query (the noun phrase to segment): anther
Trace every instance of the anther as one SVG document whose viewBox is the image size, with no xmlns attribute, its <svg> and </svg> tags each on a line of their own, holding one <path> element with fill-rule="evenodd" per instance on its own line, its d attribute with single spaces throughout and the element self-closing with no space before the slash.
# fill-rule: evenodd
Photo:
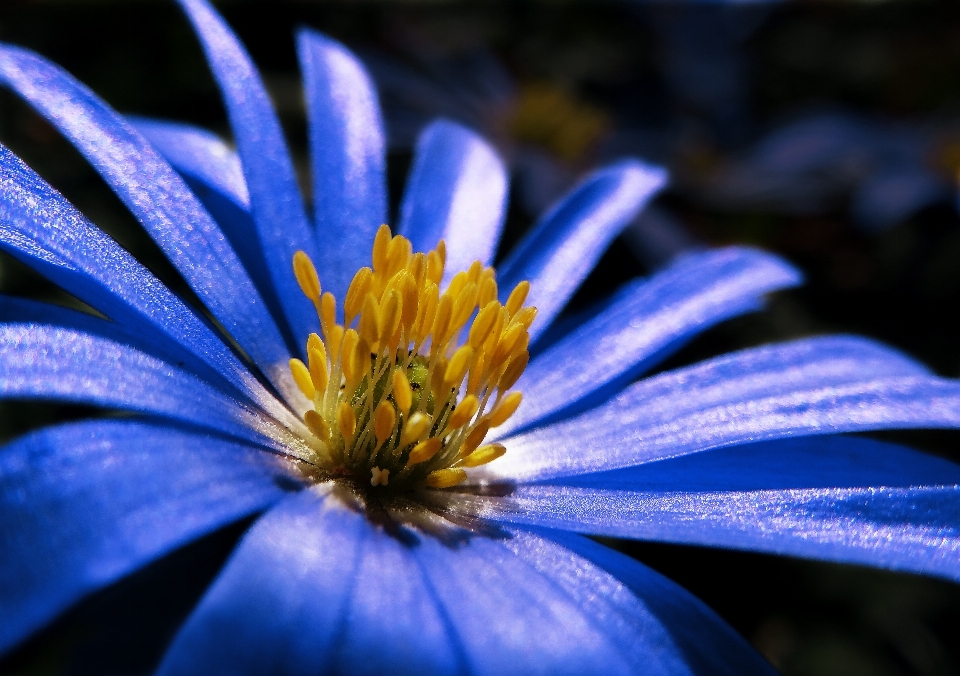
<svg viewBox="0 0 960 676">
<path fill-rule="evenodd" d="M 304 421 L 311 432 L 321 441 L 325 443 L 329 441 L 330 435 L 330 430 L 328 425 L 318 413 L 314 410 L 308 410 L 304 415 Z"/>
<path fill-rule="evenodd" d="M 408 465 L 415 465 L 429 460 L 435 456 L 439 451 L 442 445 L 442 441 L 439 438 L 433 437 L 420 442 L 411 450 L 408 461 Z"/>
<path fill-rule="evenodd" d="M 530 285 L 528 281 L 524 280 L 517 284 L 512 291 L 505 305 L 508 313 L 512 318 L 519 311 L 525 301 L 530 289 Z"/>
<path fill-rule="evenodd" d="M 315 303 L 319 300 L 321 287 L 317 272 L 309 256 L 303 250 L 299 250 L 294 254 L 293 261 L 294 274 L 300 288 L 304 295 Z"/>
<path fill-rule="evenodd" d="M 326 353 L 321 342 L 318 347 L 310 347 L 308 350 L 308 358 L 309 372 L 313 385 L 318 393 L 322 393 L 326 390 L 328 382 L 328 369 Z"/>
<path fill-rule="evenodd" d="M 429 474 L 426 479 L 426 484 L 431 487 L 440 489 L 455 486 L 465 481 L 467 477 L 466 473 L 463 469 L 455 468 L 435 470 Z"/>
<path fill-rule="evenodd" d="M 392 436 L 396 422 L 396 413 L 392 405 L 388 401 L 383 401 L 378 406 L 375 412 L 375 417 L 374 431 L 377 442 L 377 446 L 380 447 Z"/>
<path fill-rule="evenodd" d="M 472 452 L 461 461 L 462 466 L 467 467 L 475 467 L 483 465 L 493 461 L 504 455 L 507 449 L 501 444 L 489 444 L 481 447 Z"/>
<path fill-rule="evenodd" d="M 403 428 L 399 446 L 404 447 L 418 440 L 428 429 L 432 421 L 426 414 L 420 413 L 414 413 L 406 422 Z"/>
<path fill-rule="evenodd" d="M 394 372 L 392 392 L 394 396 L 394 400 L 400 412 L 405 416 L 409 413 L 412 403 L 413 392 L 408 379 L 404 371 L 399 369 Z"/>
<path fill-rule="evenodd" d="M 479 408 L 479 400 L 475 395 L 471 394 L 466 397 L 458 404 L 449 418 L 448 425 L 449 429 L 456 429 L 466 425 L 475 414 Z"/>
<path fill-rule="evenodd" d="M 306 397 L 312 401 L 316 393 L 314 385 L 312 381 L 310 372 L 306 365 L 299 359 L 294 358 L 289 361 L 290 369 L 295 382 L 302 393 Z"/>
<path fill-rule="evenodd" d="M 502 399 L 495 407 L 490 414 L 490 426 L 495 428 L 501 425 L 515 413 L 522 400 L 522 394 L 519 392 L 511 392 L 502 398 Z"/>
</svg>

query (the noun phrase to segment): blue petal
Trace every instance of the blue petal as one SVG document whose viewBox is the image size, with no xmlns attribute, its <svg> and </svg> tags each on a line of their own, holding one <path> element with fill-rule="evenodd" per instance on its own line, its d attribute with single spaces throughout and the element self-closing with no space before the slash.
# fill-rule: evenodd
<svg viewBox="0 0 960 676">
<path fill-rule="evenodd" d="M 0 398 L 33 398 L 56 399 L 131 410 L 176 419 L 257 443 L 267 443 L 282 452 L 308 457 L 301 443 L 281 425 L 261 412 L 225 395 L 192 376 L 161 361 L 121 344 L 64 328 L 32 324 L 2 324 L 0 328 Z M 292 426 L 296 419 L 284 423 Z"/>
<path fill-rule="evenodd" d="M 538 307 L 538 317 L 531 328 L 531 340 L 535 340 L 557 315 L 592 269 L 610 243 L 655 193 L 663 187 L 667 179 L 665 170 L 630 160 L 594 172 L 557 205 L 547 212 L 510 254 L 500 267 L 498 275 L 504 300 L 516 284 L 525 279 L 531 282 L 531 290 L 526 303 Z"/>
<path fill-rule="evenodd" d="M 756 250 L 732 247 L 724 249 L 686 256 L 666 270 L 623 291 L 604 310 L 533 360 L 516 386 L 525 396 L 523 405 L 501 430 L 501 434 L 535 423 L 539 424 L 589 408 L 612 395 L 646 369 L 700 331 L 727 318 L 756 309 L 762 294 L 801 282 L 799 273 L 782 259 Z"/>
<path fill-rule="evenodd" d="M 557 579 L 558 571 L 538 568 L 511 550 L 511 544 L 478 536 L 454 546 L 426 536 L 415 551 L 466 656 L 469 674 L 584 674 L 588 673 L 619 674 L 633 673 L 634 659 L 624 634 L 632 634 L 634 646 L 645 638 L 639 630 L 645 618 L 620 618 L 600 617 L 595 605 L 583 607 L 592 590 L 579 588 L 576 596 Z M 634 626 L 613 631 L 618 619 Z M 649 659 L 651 672 L 656 663 Z"/>
<path fill-rule="evenodd" d="M 387 214 L 383 125 L 376 91 L 365 69 L 355 56 L 342 45 L 316 32 L 304 29 L 298 33 L 298 54 L 303 75 L 308 115 L 314 202 L 321 281 L 338 298 L 342 299 L 355 272 L 369 262 L 374 236 L 380 225 L 386 222 Z"/>
<path fill-rule="evenodd" d="M 249 195 L 239 156 L 218 136 L 204 129 L 184 124 L 130 116 L 126 118 L 184 178 L 190 188 L 221 227 L 230 244 L 243 264 L 273 316 L 282 318 L 283 310 L 275 291 L 259 240 L 255 223 L 250 213 Z M 300 344 L 300 339 L 289 333 L 289 326 L 279 326 L 290 346 Z"/>
<path fill-rule="evenodd" d="M 206 0 L 178 0 L 196 30 L 224 100 L 248 188 L 251 208 L 264 258 L 275 290 L 293 335 L 302 340 L 319 325 L 311 304 L 303 296 L 292 273 L 292 257 L 297 250 L 304 250 L 314 261 L 318 260 L 313 234 L 306 217 L 293 166 L 275 113 L 258 72 L 236 36 Z"/>
<path fill-rule="evenodd" d="M 286 365 L 289 353 L 273 319 L 220 229 L 176 173 L 136 131 L 94 94 L 61 69 L 28 51 L 0 45 L 0 81 L 13 89 L 69 139 L 103 177 L 155 240 L 211 312 L 281 391 L 294 391 Z"/>
<path fill-rule="evenodd" d="M 618 643 L 618 648 L 630 660 L 633 673 L 649 675 L 658 674 L 702 674 L 739 676 L 754 674 L 774 675 L 774 670 L 748 643 L 701 602 L 677 585 L 638 562 L 613 550 L 573 534 L 538 530 L 534 534 L 518 531 L 505 545 L 564 588 L 577 603 L 579 608 Z"/>
<path fill-rule="evenodd" d="M 0 595 L 0 653 L 6 651 L 88 593 L 109 584 L 171 550 L 218 527 L 264 508 L 282 495 L 272 478 L 281 472 L 270 455 L 217 438 L 144 423 L 113 420 L 87 422 L 45 429 L 0 448 Z"/>
<path fill-rule="evenodd" d="M 151 341 L 166 343 L 188 370 L 203 374 L 213 369 L 238 390 L 268 408 L 271 397 L 218 337 L 176 296 L 114 241 L 94 226 L 18 158 L 0 144 L 0 247 L 92 307 Z M 272 411 L 280 405 L 274 399 Z"/>
<path fill-rule="evenodd" d="M 257 522 L 241 543 L 228 564 L 175 639 L 158 673 L 162 674 L 221 673 L 242 674 L 413 674 L 462 672 L 456 643 L 449 635 L 444 618 L 408 544 L 369 522 L 341 490 L 327 486 L 288 499 Z"/>
<path fill-rule="evenodd" d="M 485 266 L 492 263 L 505 217 L 508 183 L 506 169 L 494 150 L 479 136 L 467 128 L 446 120 L 437 120 L 421 133 L 400 211 L 399 232 L 411 240 L 414 251 L 427 251 L 434 248 L 440 239 L 445 240 L 447 254 L 446 275 L 447 279 L 460 270 L 466 270 L 473 261 L 480 260 Z"/>
<path fill-rule="evenodd" d="M 457 511 L 486 518 L 604 535 L 733 548 L 873 566 L 929 574 L 960 580 L 960 467 L 900 447 L 864 439 L 842 437 L 769 442 L 663 461 L 639 468 L 565 480 L 551 485 L 521 485 L 505 497 L 456 496 L 448 498 Z"/>
<path fill-rule="evenodd" d="M 923 367 L 894 351 L 861 338 L 834 337 L 803 340 L 743 351 L 640 381 L 606 404 L 570 420 L 534 430 L 504 442 L 510 452 L 487 469 L 487 476 L 515 480 L 542 479 L 624 467 L 723 446 L 784 437 L 890 428 L 953 427 L 960 425 L 960 383 L 930 376 Z"/>
<path fill-rule="evenodd" d="M 702 606 L 651 572 L 608 553 L 605 558 L 574 538 L 569 538 L 599 566 L 535 535 L 516 533 L 511 540 L 494 539 L 464 531 L 412 504 L 390 506 L 390 513 L 404 524 L 386 528 L 370 521 L 354 498 L 338 488 L 322 487 L 283 502 L 254 526 L 175 640 L 159 672 L 165 674 L 225 672 L 238 674 L 395 673 L 454 674 L 704 673 L 697 660 L 712 659 L 762 673 L 762 661 Z M 710 629 L 707 651 L 719 644 L 728 649 L 728 655 L 706 654 L 676 627 L 683 616 Z M 627 579 L 625 584 L 606 569 Z"/>
<path fill-rule="evenodd" d="M 172 364 L 182 363 L 183 358 L 191 356 L 182 351 L 177 343 L 170 341 L 155 341 L 138 330 L 82 312 L 46 303 L 8 296 L 0 295 L 0 324 L 46 324 L 80 333 L 91 335 L 128 346 Z M 191 372 L 208 382 L 212 380 L 216 382 L 219 375 L 203 363 L 198 363 Z"/>
<path fill-rule="evenodd" d="M 126 120 L 153 145 L 175 170 L 186 178 L 201 182 L 241 209 L 250 211 L 250 198 L 239 157 L 219 136 L 202 128 L 181 123 L 127 115 Z"/>
</svg>

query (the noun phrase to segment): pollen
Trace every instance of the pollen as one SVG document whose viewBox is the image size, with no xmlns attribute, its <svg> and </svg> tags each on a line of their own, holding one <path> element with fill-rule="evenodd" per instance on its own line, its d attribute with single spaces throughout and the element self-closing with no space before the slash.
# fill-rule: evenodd
<svg viewBox="0 0 960 676">
<path fill-rule="evenodd" d="M 482 445 L 487 434 L 511 417 L 522 402 L 521 392 L 511 391 L 528 363 L 529 329 L 537 314 L 534 307 L 524 305 L 531 286 L 526 281 L 517 284 L 503 304 L 499 303 L 495 270 L 478 261 L 454 275 L 442 290 L 446 253 L 442 240 L 433 251 L 413 253 L 410 241 L 382 225 L 373 243 L 371 266 L 358 269 L 344 297 L 340 314 L 333 294 L 322 291 L 321 280 L 310 258 L 300 250 L 293 257 L 293 270 L 299 286 L 318 312 L 322 335 L 310 334 L 306 346 L 307 364 L 296 358 L 289 361 L 293 380 L 312 405 L 303 418 L 315 441 L 316 464 L 334 474 L 394 490 L 453 487 L 468 479 L 466 470 L 494 461 L 507 451 L 502 444 Z"/>
</svg>

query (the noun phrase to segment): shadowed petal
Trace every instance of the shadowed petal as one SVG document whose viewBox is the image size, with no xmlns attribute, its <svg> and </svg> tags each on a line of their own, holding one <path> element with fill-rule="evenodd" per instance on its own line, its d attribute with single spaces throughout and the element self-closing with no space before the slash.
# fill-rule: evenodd
<svg viewBox="0 0 960 676">
<path fill-rule="evenodd" d="M 633 673 L 647 675 L 660 674 L 702 674 L 739 676 L 750 674 L 774 675 L 774 670 L 749 644 L 702 603 L 683 589 L 635 560 L 584 538 L 568 533 L 536 530 L 532 533 L 516 530 L 505 545 L 561 586 L 574 600 L 580 609 L 602 627 L 607 636 L 616 641 L 622 654 L 630 660 Z"/>
<path fill-rule="evenodd" d="M 32 324 L 0 324 L 0 398 L 33 398 L 56 399 L 118 408 L 163 416 L 194 424 L 257 443 L 270 443 L 281 452 L 293 454 L 299 450 L 305 457 L 302 444 L 282 426 L 256 411 L 212 388 L 194 377 L 159 360 L 118 343 L 63 328 Z"/>
<path fill-rule="evenodd" d="M 783 437 L 891 428 L 960 426 L 960 383 L 929 376 L 925 368 L 893 350 L 866 340 L 847 336 L 803 340 L 746 350 L 640 381 L 606 404 L 570 420 L 534 430 L 507 440 L 508 455 L 489 466 L 485 476 L 513 480 L 544 479 L 629 466 L 717 447 Z"/>
<path fill-rule="evenodd" d="M 387 219 L 384 136 L 377 93 L 364 68 L 357 58 L 341 44 L 314 31 L 303 29 L 298 34 L 298 53 L 303 77 L 308 116 L 315 214 L 321 282 L 338 298 L 342 299 L 356 270 L 368 264 L 375 232 Z"/>
<path fill-rule="evenodd" d="M 127 121 L 152 144 L 177 172 L 186 178 L 201 182 L 235 204 L 239 209 L 250 210 L 250 198 L 239 157 L 219 136 L 207 130 L 191 125 L 176 122 L 126 115 Z"/>
<path fill-rule="evenodd" d="M 180 178 L 146 140 L 92 92 L 61 69 L 29 51 L 0 45 L 0 82 L 10 87 L 56 127 L 88 160 L 146 229 L 210 311 L 282 392 L 294 392 L 286 364 L 289 352 L 274 321 L 245 271 L 217 225 Z"/>
<path fill-rule="evenodd" d="M 293 336 L 302 340 L 308 333 L 317 329 L 318 323 L 312 307 L 303 297 L 292 273 L 292 257 L 297 250 L 304 250 L 314 261 L 318 260 L 312 231 L 307 220 L 296 177 L 279 122 L 256 68 L 236 36 L 206 0 L 178 0 L 195 29 L 223 98 L 240 158 L 249 193 L 251 212 L 255 222 L 263 255 L 279 303 L 283 308 Z"/>
<path fill-rule="evenodd" d="M 0 593 L 0 653 L 6 651 L 88 593 L 105 586 L 175 548 L 217 528 L 265 507 L 283 494 L 272 479 L 281 471 L 271 455 L 214 437 L 145 423 L 113 420 L 87 422 L 43 429 L 0 448 Z"/>
<path fill-rule="evenodd" d="M 666 182 L 666 170 L 630 160 L 594 172 L 559 203 L 546 213 L 499 267 L 498 276 L 503 301 L 516 284 L 525 279 L 531 282 L 531 291 L 526 304 L 538 307 L 538 316 L 531 329 L 532 342 L 546 329 L 590 272 L 610 243 L 630 220 Z"/>
<path fill-rule="evenodd" d="M 761 294 L 800 283 L 800 273 L 779 258 L 755 250 L 731 247 L 684 257 L 668 269 L 625 289 L 601 312 L 552 346 L 531 362 L 516 387 L 525 394 L 523 404 L 514 416 L 497 432 L 501 435 L 535 422 L 540 424 L 584 410 L 611 396 L 638 375 L 697 333 L 720 321 L 759 308 Z"/>
<path fill-rule="evenodd" d="M 408 544 L 369 522 L 339 490 L 328 486 L 305 492 L 284 502 L 256 523 L 174 641 L 161 668 L 159 674 L 206 674 L 215 672 L 237 674 L 413 674 L 462 672 L 456 642 L 450 638 L 444 619 Z"/>
<path fill-rule="evenodd" d="M 850 437 L 822 437 L 753 444 L 667 460 L 629 469 L 519 486 L 502 497 L 465 495 L 448 496 L 448 508 L 494 520 L 551 527 L 593 534 L 742 549 L 874 566 L 941 576 L 960 581 L 960 466 L 890 444 Z"/>
<path fill-rule="evenodd" d="M 626 623 L 635 625 L 624 632 L 622 626 L 612 629 L 623 618 L 599 617 L 595 607 L 583 607 L 588 592 L 581 588 L 576 596 L 556 579 L 556 571 L 539 569 L 512 550 L 509 543 L 483 537 L 475 537 L 455 545 L 426 536 L 415 550 L 466 656 L 469 674 L 627 674 L 633 672 L 631 655 L 625 649 L 624 633 L 632 633 L 634 644 L 642 640 L 637 625 L 644 625 L 643 618 L 629 617 Z M 655 660 L 650 659 L 650 670 L 655 674 Z M 656 644 L 660 636 L 653 636 L 651 642 Z"/>
<path fill-rule="evenodd" d="M 275 292 L 254 221 L 250 212 L 249 195 L 239 156 L 218 136 L 204 129 L 185 124 L 145 118 L 127 116 L 127 120 L 143 135 L 184 178 L 190 188 L 221 227 L 274 317 L 283 317 L 284 313 Z M 301 342 L 291 334 L 285 321 L 278 326 L 291 346 Z"/>
<path fill-rule="evenodd" d="M 466 270 L 475 259 L 486 265 L 492 264 L 505 215 L 508 186 L 506 169 L 494 150 L 478 135 L 461 125 L 445 120 L 437 120 L 421 133 L 401 206 L 398 232 L 411 240 L 414 251 L 427 251 L 434 248 L 440 239 L 445 239 L 447 255 L 445 277 L 447 282 L 457 271 Z"/>
</svg>

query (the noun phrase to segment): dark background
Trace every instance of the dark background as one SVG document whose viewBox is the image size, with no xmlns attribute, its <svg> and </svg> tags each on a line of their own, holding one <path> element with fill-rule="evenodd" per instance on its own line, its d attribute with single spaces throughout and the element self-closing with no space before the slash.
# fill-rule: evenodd
<svg viewBox="0 0 960 676">
<path fill-rule="evenodd" d="M 517 240 L 540 207 L 589 167 L 631 153 L 670 166 L 675 184 L 655 203 L 669 246 L 651 246 L 651 229 L 642 223 L 616 243 L 571 306 L 580 308 L 631 277 L 648 273 L 685 246 L 746 242 L 778 252 L 805 270 L 807 286 L 772 297 L 768 312 L 734 320 L 704 334 L 662 369 L 763 342 L 826 332 L 858 332 L 894 344 L 948 376 L 960 376 L 960 323 L 954 319 L 960 298 L 960 230 L 954 185 L 960 152 L 960 4 L 950 0 L 892 0 L 888 2 L 796 2 L 740 7 L 675 3 L 607 2 L 400 3 L 239 0 L 218 5 L 248 46 L 274 96 L 302 175 L 306 177 L 305 130 L 292 33 L 299 24 L 321 29 L 365 55 L 380 78 L 391 136 L 389 164 L 392 204 L 398 202 L 415 132 L 434 113 L 457 117 L 495 139 L 517 176 L 505 243 Z M 692 590 L 732 624 L 787 675 L 960 675 L 960 587 L 931 579 L 851 567 L 689 547 L 636 543 L 613 543 Z M 229 134 L 216 90 L 186 22 L 168 2 L 0 0 L 0 40 L 28 46 L 65 67 L 122 112 L 190 121 Z M 214 574 L 247 524 L 239 524 L 174 554 L 125 582 L 96 595 L 0 665 L 0 673 L 143 673 L 150 670 L 175 629 Z M 943 181 L 944 194 L 881 226 L 862 222 L 851 207 L 857 184 L 886 169 L 883 158 L 861 162 L 852 174 L 837 175 L 855 153 L 872 158 L 870 141 L 828 155 L 812 179 L 820 192 L 788 194 L 789 208 L 762 196 L 731 202 L 716 198 L 718 182 L 781 125 L 818 111 L 842 114 L 881 129 L 923 130 L 910 147 L 914 164 Z M 0 139 L 168 283 L 186 294 L 183 282 L 93 171 L 50 127 L 5 91 L 0 94 Z M 0 405 L 0 442 L 55 420 L 103 414 L 83 408 L 13 402 Z M 77 305 L 75 301 L 0 253 L 0 292 Z M 881 435 L 960 460 L 956 433 L 916 432 Z"/>
</svg>

